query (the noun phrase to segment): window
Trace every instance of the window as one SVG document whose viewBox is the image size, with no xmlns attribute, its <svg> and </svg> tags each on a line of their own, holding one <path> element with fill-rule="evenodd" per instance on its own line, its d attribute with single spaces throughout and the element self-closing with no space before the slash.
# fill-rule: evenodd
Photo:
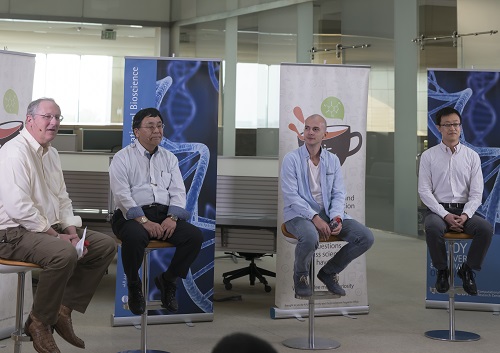
<svg viewBox="0 0 500 353">
<path fill-rule="evenodd" d="M 48 97 L 54 98 L 61 108 L 62 113 L 65 117 L 64 124 L 106 124 L 111 122 L 112 56 L 61 54 L 37 54 L 36 57 L 33 98 Z"/>
</svg>

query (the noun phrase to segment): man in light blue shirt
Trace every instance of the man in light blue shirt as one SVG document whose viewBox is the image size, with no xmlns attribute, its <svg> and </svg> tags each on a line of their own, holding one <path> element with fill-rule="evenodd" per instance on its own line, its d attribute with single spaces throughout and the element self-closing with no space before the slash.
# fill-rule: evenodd
<svg viewBox="0 0 500 353">
<path fill-rule="evenodd" d="M 112 230 L 122 242 L 122 261 L 128 285 L 128 305 L 133 314 L 140 315 L 145 311 L 145 301 L 141 288 L 141 283 L 138 273 L 146 247 L 151 239 L 167 241 L 176 247 L 175 253 L 167 270 L 155 278 L 155 284 L 161 292 L 162 306 L 173 313 L 178 310 L 176 295 L 176 281 L 178 277 L 186 278 L 191 265 L 199 253 L 203 239 L 202 231 L 186 221 L 191 217 L 186 208 L 186 192 L 177 157 L 172 153 L 159 145 L 163 137 L 163 118 L 156 108 L 146 108 L 137 112 L 133 119 L 133 131 L 137 140 L 115 154 L 109 169 L 111 187 L 116 207 L 112 220 Z"/>
<path fill-rule="evenodd" d="M 345 269 L 349 263 L 367 251 L 372 245 L 374 240 L 372 232 L 367 228 L 344 213 L 345 201 L 345 191 L 340 162 L 336 155 L 321 148 L 321 143 L 326 134 L 326 121 L 321 115 L 313 115 L 305 120 L 304 135 L 304 145 L 295 150 L 290 152 L 284 157 L 281 169 L 281 185 L 284 201 L 284 219 L 287 230 L 298 239 L 295 252 L 294 273 L 294 284 L 296 296 L 301 297 L 307 297 L 312 295 L 312 290 L 308 280 L 309 268 L 315 251 L 319 245 L 319 238 L 327 239 L 332 235 L 337 236 L 348 243 L 335 255 L 331 258 L 318 273 L 318 277 L 326 286 L 329 291 L 340 296 L 345 296 L 346 292 L 338 282 L 338 273 Z M 330 228 L 331 221 L 338 224 Z"/>
</svg>

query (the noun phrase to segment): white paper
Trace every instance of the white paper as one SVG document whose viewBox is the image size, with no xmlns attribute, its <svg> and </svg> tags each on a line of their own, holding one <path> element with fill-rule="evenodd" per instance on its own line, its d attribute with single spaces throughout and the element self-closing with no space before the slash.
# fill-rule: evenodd
<svg viewBox="0 0 500 353">
<path fill-rule="evenodd" d="M 85 227 L 82 237 L 78 243 L 77 242 L 76 248 L 78 259 L 81 259 L 83 256 L 84 248 L 84 244 L 86 235 L 87 227 Z"/>
</svg>

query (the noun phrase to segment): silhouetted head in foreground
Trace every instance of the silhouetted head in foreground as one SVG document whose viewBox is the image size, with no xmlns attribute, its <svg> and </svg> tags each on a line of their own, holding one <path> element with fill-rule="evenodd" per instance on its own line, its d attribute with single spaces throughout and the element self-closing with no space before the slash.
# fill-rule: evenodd
<svg viewBox="0 0 500 353">
<path fill-rule="evenodd" d="M 217 343 L 212 352 L 213 353 L 277 353 L 277 351 L 267 342 L 262 339 L 252 335 L 244 333 L 233 333 L 223 338 Z"/>
</svg>

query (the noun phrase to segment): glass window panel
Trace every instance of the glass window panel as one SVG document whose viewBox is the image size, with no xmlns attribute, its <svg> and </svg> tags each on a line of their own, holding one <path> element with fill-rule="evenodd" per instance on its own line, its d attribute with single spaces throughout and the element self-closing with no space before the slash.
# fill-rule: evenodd
<svg viewBox="0 0 500 353">
<path fill-rule="evenodd" d="M 78 123 L 78 99 L 80 92 L 80 56 L 71 54 L 47 54 L 46 73 L 45 96 L 54 98 L 59 105 L 65 118 L 64 123 Z"/>
<path fill-rule="evenodd" d="M 78 109 L 79 122 L 83 123 L 104 124 L 110 122 L 111 102 L 112 66 L 112 58 L 108 56 L 103 56 L 83 55 L 81 59 L 80 91 Z"/>
<path fill-rule="evenodd" d="M 63 124 L 106 124 L 111 122 L 112 75 L 113 71 L 113 58 L 108 56 L 61 54 L 36 54 L 33 94 L 33 100 L 42 97 L 53 97 L 59 105 L 65 118 Z"/>
<path fill-rule="evenodd" d="M 250 128 L 265 127 L 267 124 L 267 103 L 268 81 L 268 66 L 263 64 L 243 63 L 237 63 L 237 70 L 236 93 L 236 128 Z"/>
<path fill-rule="evenodd" d="M 33 99 L 36 99 L 45 96 L 45 89 L 47 73 L 46 72 L 46 64 L 47 58 L 46 54 L 37 53 L 35 59 L 34 83 L 33 84 Z"/>
</svg>

